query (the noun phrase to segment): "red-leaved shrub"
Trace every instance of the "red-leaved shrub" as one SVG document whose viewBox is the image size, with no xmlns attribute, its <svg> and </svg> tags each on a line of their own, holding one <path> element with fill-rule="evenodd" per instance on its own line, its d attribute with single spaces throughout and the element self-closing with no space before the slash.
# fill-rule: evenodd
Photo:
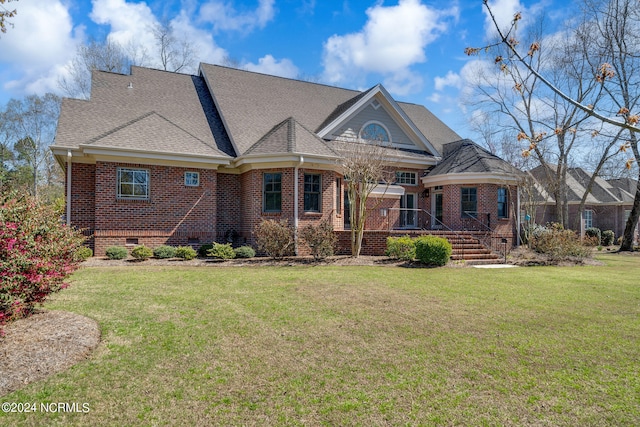
<svg viewBox="0 0 640 427">
<path fill-rule="evenodd" d="M 50 206 L 39 204 L 29 198 L 17 198 L 7 195 L 0 197 L 0 336 L 4 324 L 10 321 L 29 316 L 34 312 L 35 305 L 43 303 L 49 295 L 66 287 L 65 279 L 77 268 L 83 257 L 78 252 L 85 238 L 80 233 L 61 223 L 57 212 Z"/>
</svg>

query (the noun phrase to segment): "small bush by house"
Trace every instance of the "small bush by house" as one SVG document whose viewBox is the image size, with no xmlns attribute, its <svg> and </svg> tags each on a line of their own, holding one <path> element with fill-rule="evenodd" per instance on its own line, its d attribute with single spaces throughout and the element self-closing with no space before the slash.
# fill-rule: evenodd
<svg viewBox="0 0 640 427">
<path fill-rule="evenodd" d="M 444 238 L 428 235 L 415 239 L 415 253 L 416 259 L 422 263 L 429 265 L 444 266 L 450 259 L 452 252 L 452 246 L 450 242 Z"/>
<path fill-rule="evenodd" d="M 585 235 L 587 238 L 585 242 L 585 244 L 592 246 L 597 246 L 601 245 L 602 241 L 602 237 L 600 228 L 595 227 L 590 227 L 585 230 Z"/>
<path fill-rule="evenodd" d="M 573 257 L 584 258 L 590 256 L 591 249 L 583 245 L 578 235 L 573 231 L 564 229 L 561 224 L 553 223 L 535 233 L 532 243 L 532 249 L 538 253 L 545 254 L 552 259 L 560 259 L 568 257 Z"/>
<path fill-rule="evenodd" d="M 208 256 L 224 260 L 231 259 L 235 258 L 236 254 L 233 249 L 230 243 L 225 244 L 221 244 L 214 242 L 212 248 L 208 252 Z"/>
<path fill-rule="evenodd" d="M 415 240 L 407 235 L 406 236 L 396 237 L 387 237 L 387 248 L 385 251 L 385 255 L 393 259 L 398 259 L 408 261 L 412 261 L 415 257 Z"/>
<path fill-rule="evenodd" d="M 80 260 L 84 261 L 92 257 L 93 256 L 93 252 L 91 248 L 84 246 L 82 246 L 77 250 L 76 255 Z"/>
<path fill-rule="evenodd" d="M 239 247 L 234 249 L 234 251 L 237 259 L 238 258 L 251 258 L 255 257 L 256 254 L 254 249 L 250 246 L 243 246 Z"/>
<path fill-rule="evenodd" d="M 167 259 L 175 257 L 175 254 L 176 250 L 174 247 L 167 245 L 163 245 L 156 247 L 153 251 L 153 255 L 155 258 L 162 259 Z"/>
<path fill-rule="evenodd" d="M 128 254 L 128 252 L 126 248 L 121 246 L 111 246 L 106 249 L 105 254 L 110 260 L 121 260 L 127 258 Z"/>
<path fill-rule="evenodd" d="M 613 245 L 615 238 L 615 233 L 611 230 L 606 230 L 602 232 L 602 239 L 601 244 L 604 246 L 609 246 Z"/>
<path fill-rule="evenodd" d="M 309 247 L 313 256 L 317 260 L 323 259 L 334 255 L 337 237 L 333 230 L 333 226 L 326 220 L 317 225 L 308 225 L 299 232 L 302 239 Z"/>
<path fill-rule="evenodd" d="M 197 253 L 192 247 L 188 246 L 179 246 L 178 248 L 177 246 L 175 253 L 175 257 L 180 258 L 184 260 L 191 260 L 195 258 L 197 254 Z"/>
<path fill-rule="evenodd" d="M 140 261 L 144 261 L 148 259 L 152 256 L 153 256 L 153 250 L 150 248 L 144 245 L 139 245 L 135 247 L 134 248 L 131 253 L 132 257 Z"/>
<path fill-rule="evenodd" d="M 203 244 L 199 247 L 198 252 L 198 256 L 204 258 L 208 256 L 208 252 L 213 248 L 213 244 Z"/>
<path fill-rule="evenodd" d="M 258 249 L 264 252 L 272 258 L 277 259 L 294 254 L 294 235 L 293 230 L 289 225 L 287 220 L 275 221 L 277 220 L 262 220 L 255 228 L 255 232 Z"/>
</svg>

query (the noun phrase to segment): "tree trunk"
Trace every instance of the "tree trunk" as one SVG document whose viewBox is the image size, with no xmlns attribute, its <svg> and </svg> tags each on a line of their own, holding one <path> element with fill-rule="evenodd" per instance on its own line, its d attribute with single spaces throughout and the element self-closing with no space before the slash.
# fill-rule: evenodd
<svg viewBox="0 0 640 427">
<path fill-rule="evenodd" d="M 621 245 L 619 251 L 633 251 L 634 247 L 633 245 L 635 237 L 635 232 L 638 222 L 638 218 L 640 211 L 640 174 L 639 174 L 633 206 L 630 214 L 626 224 Z"/>
</svg>

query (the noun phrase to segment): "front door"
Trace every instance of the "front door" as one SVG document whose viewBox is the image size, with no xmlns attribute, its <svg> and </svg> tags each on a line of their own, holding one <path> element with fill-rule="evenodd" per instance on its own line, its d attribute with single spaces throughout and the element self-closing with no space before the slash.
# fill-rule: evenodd
<svg viewBox="0 0 640 427">
<path fill-rule="evenodd" d="M 400 228 L 417 228 L 416 202 L 416 195 L 412 193 L 408 193 L 401 196 L 400 203 L 401 212 L 400 219 Z"/>
</svg>

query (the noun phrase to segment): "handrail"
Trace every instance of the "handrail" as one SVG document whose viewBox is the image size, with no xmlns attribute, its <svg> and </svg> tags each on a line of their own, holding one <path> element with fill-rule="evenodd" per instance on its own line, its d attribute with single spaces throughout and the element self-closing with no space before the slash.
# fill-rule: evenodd
<svg viewBox="0 0 640 427">
<path fill-rule="evenodd" d="M 406 208 L 388 208 L 388 210 L 409 211 L 423 212 L 428 215 L 429 218 L 434 221 L 448 231 L 452 233 L 461 240 L 466 240 L 464 236 L 457 231 L 452 229 L 445 224 L 437 218 L 435 217 L 429 212 L 423 209 L 415 208 L 416 209 Z M 464 260 L 464 251 L 465 251 L 464 247 L 461 247 L 461 255 Z M 422 230 L 429 231 L 427 228 L 421 227 Z M 388 224 L 388 231 L 390 231 L 389 228 L 389 221 Z"/>
</svg>

